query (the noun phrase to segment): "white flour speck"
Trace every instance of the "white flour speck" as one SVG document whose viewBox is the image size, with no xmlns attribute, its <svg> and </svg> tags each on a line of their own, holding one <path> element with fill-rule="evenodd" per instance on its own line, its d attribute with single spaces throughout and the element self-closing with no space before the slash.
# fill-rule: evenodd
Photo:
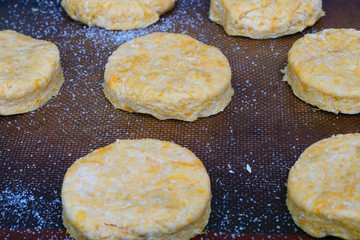
<svg viewBox="0 0 360 240">
<path fill-rule="evenodd" d="M 246 164 L 246 170 L 250 173 L 252 173 L 252 170 L 249 164 Z"/>
</svg>

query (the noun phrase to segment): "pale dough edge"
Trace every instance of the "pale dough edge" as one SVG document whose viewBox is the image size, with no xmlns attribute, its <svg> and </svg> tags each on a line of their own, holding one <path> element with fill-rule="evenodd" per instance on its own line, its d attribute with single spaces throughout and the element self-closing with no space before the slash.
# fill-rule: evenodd
<svg viewBox="0 0 360 240">
<path fill-rule="evenodd" d="M 133 112 L 144 113 L 152 115 L 157 118 L 161 120 L 170 119 L 174 119 L 186 121 L 194 121 L 201 117 L 205 117 L 216 114 L 224 110 L 225 107 L 230 103 L 231 99 L 234 94 L 234 91 L 230 84 L 228 88 L 220 95 L 214 99 L 206 102 L 201 103 L 197 103 L 193 101 L 189 101 L 188 103 L 184 103 L 174 104 L 172 109 L 162 104 L 158 104 L 144 103 L 139 104 L 133 101 L 128 99 L 121 95 L 117 96 L 110 88 L 105 81 L 103 84 L 104 89 L 104 93 L 106 97 L 111 103 L 114 107 L 127 111 Z M 188 109 L 192 111 L 189 112 L 184 112 L 182 106 L 187 105 L 187 104 L 192 106 Z"/>
<path fill-rule="evenodd" d="M 47 86 L 43 89 L 37 89 L 33 92 L 27 95 L 22 98 L 14 100 L 0 100 L 0 115 L 11 115 L 24 113 L 35 110 L 39 108 L 52 98 L 52 96 L 56 96 L 59 92 L 61 87 L 64 82 L 64 77 L 61 66 L 60 61 L 53 74 L 49 80 Z"/>
<path fill-rule="evenodd" d="M 252 26 L 250 32 L 246 26 L 239 28 L 238 23 L 236 23 L 242 19 L 231 19 L 231 16 L 228 16 L 221 4 L 218 0 L 211 0 L 210 7 L 209 16 L 210 20 L 222 26 L 227 34 L 231 36 L 239 36 L 248 37 L 254 39 L 263 39 L 276 38 L 297 33 L 303 31 L 305 28 L 313 26 L 321 17 L 325 16 L 325 12 L 321 8 L 314 10 L 311 15 L 309 15 L 305 22 L 296 22 L 296 26 L 290 26 L 279 28 L 281 29 L 276 28 L 276 31 L 271 31 L 270 28 L 265 31 Z"/>
<path fill-rule="evenodd" d="M 355 114 L 360 113 L 360 99 L 354 98 L 342 98 L 330 95 L 316 89 L 308 85 L 301 81 L 295 72 L 293 67 L 289 62 L 284 71 L 285 74 L 283 80 L 289 83 L 292 88 L 293 93 L 302 100 L 323 110 L 331 112 L 338 114 L 339 112 L 347 114 Z"/>
<path fill-rule="evenodd" d="M 292 218 L 296 224 L 298 226 L 313 237 L 320 238 L 328 236 L 334 236 L 346 239 L 360 239 L 360 230 L 358 226 L 360 226 L 360 219 L 349 218 L 342 214 L 337 215 L 336 219 L 329 216 L 327 216 L 320 212 L 315 212 L 311 210 L 307 210 L 302 201 L 297 201 L 295 190 L 293 190 L 291 182 L 294 182 L 294 178 L 291 178 L 294 173 L 296 162 L 290 170 L 287 182 L 287 193 L 286 204 Z M 341 134 L 320 140 L 306 148 L 297 161 L 301 161 L 302 158 L 312 153 L 316 150 L 322 149 L 326 150 L 327 144 L 332 147 L 332 144 L 336 144 L 340 141 L 351 141 L 354 137 L 359 139 L 360 135 L 359 133 L 351 133 L 349 134 Z"/>
<path fill-rule="evenodd" d="M 187 240 L 192 238 L 198 235 L 203 233 L 203 230 L 207 224 L 210 216 L 211 208 L 210 203 L 211 205 L 211 196 L 208 201 L 205 209 L 203 213 L 198 220 L 188 225 L 176 232 L 169 234 L 165 234 L 159 233 L 150 239 L 165 240 L 173 240 L 171 239 Z M 82 240 L 87 239 L 82 233 L 78 231 L 74 225 L 69 221 L 66 215 L 66 211 L 63 211 L 62 217 L 64 226 L 65 226 L 68 234 L 73 238 L 77 240 Z M 130 236 L 122 236 L 118 239 L 138 239 L 140 240 L 145 238 L 138 236 Z"/>
<path fill-rule="evenodd" d="M 354 233 L 349 231 L 349 226 L 354 225 L 353 229 L 356 229 L 354 222 L 347 219 L 342 219 L 342 221 L 336 221 L 333 219 L 328 218 L 324 216 L 320 216 L 313 213 L 305 210 L 297 206 L 293 200 L 288 196 L 286 200 L 286 204 L 292 218 L 296 224 L 298 226 L 302 229 L 309 234 L 314 237 L 320 238 L 328 236 L 335 236 L 340 237 L 346 239 L 360 239 L 360 231 L 355 236 Z"/>
<path fill-rule="evenodd" d="M 128 30 L 144 28 L 149 26 L 155 23 L 159 20 L 161 15 L 170 10 L 175 6 L 176 1 L 174 1 L 163 9 L 156 6 L 152 9 L 144 4 L 143 8 L 145 16 L 141 19 L 137 19 L 125 20 L 119 16 L 114 19 L 115 17 L 111 20 L 109 20 L 106 14 L 110 14 L 105 12 L 100 13 L 98 12 L 91 14 L 83 12 L 82 9 L 77 9 L 77 7 L 74 3 L 73 5 L 71 0 L 62 0 L 61 5 L 69 17 L 76 21 L 82 22 L 90 27 L 97 26 L 103 28 L 107 30 Z"/>
</svg>

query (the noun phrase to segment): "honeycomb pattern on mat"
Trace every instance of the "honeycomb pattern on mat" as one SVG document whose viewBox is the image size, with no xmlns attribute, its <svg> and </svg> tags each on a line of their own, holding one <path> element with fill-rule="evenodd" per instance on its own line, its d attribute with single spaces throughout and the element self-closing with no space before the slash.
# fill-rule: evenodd
<svg viewBox="0 0 360 240">
<path fill-rule="evenodd" d="M 163 15 L 159 22 L 145 29 L 122 32 L 107 31 L 95 27 L 90 29 L 69 19 L 56 0 L 51 1 L 27 3 L 8 1 L 8 6 L 0 5 L 0 28 L 12 29 L 31 36 L 54 42 L 60 49 L 65 81 L 60 94 L 42 108 L 29 114 L 0 118 L 0 173 L 0 204 L 6 217 L 0 219 L 0 228 L 41 228 L 61 229 L 60 188 L 65 171 L 75 160 L 100 147 L 111 143 L 118 139 L 153 138 L 175 142 L 191 150 L 202 160 L 209 173 L 212 185 L 212 212 L 207 229 L 211 232 L 221 232 L 242 233 L 265 233 L 304 234 L 293 223 L 285 205 L 286 189 L 285 185 L 288 171 L 300 154 L 309 144 L 334 134 L 360 132 L 359 116 L 334 115 L 314 109 L 295 97 L 286 83 L 282 82 L 283 75 L 280 71 L 286 64 L 286 55 L 293 43 L 305 33 L 316 32 L 328 27 L 349 27 L 360 28 L 360 6 L 358 0 L 334 1 L 322 1 L 327 15 L 303 33 L 272 40 L 256 40 L 227 36 L 222 28 L 208 19 L 209 2 L 196 0 L 179 1 L 172 11 Z M 186 33 L 202 42 L 219 48 L 229 60 L 232 70 L 232 84 L 236 94 L 223 113 L 189 123 L 173 120 L 161 121 L 146 115 L 126 112 L 114 109 L 103 95 L 101 85 L 107 57 L 123 42 L 156 31 Z"/>
</svg>

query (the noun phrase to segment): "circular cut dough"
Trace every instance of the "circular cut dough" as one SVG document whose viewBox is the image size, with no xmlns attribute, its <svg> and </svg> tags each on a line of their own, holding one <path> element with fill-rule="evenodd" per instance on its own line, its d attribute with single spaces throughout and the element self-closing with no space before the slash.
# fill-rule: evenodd
<svg viewBox="0 0 360 240">
<path fill-rule="evenodd" d="M 244 36 L 256 39 L 274 38 L 299 32 L 306 28 L 306 27 L 314 25 L 317 20 L 324 15 L 322 8 L 322 0 L 211 0 L 210 11 L 210 19 L 215 22 L 223 26 L 227 34 L 230 35 Z"/>
<path fill-rule="evenodd" d="M 0 115 L 10 115 L 22 113 L 34 110 L 38 108 L 46 102 L 53 96 L 57 94 L 64 81 L 64 77 L 62 71 L 60 61 L 59 51 L 56 45 L 50 42 L 36 39 L 23 35 L 11 30 L 0 31 Z"/>
<path fill-rule="evenodd" d="M 325 139 L 314 144 L 305 150 L 290 171 L 288 179 L 288 183 L 287 206 L 296 224 L 309 234 L 315 237 L 323 237 L 330 235 L 348 239 L 360 239 L 360 134 L 348 134 L 346 135 L 339 135 Z"/>
<path fill-rule="evenodd" d="M 140 140 L 121 140 L 99 149 L 76 161 L 68 170 L 64 179 L 62 188 L 63 220 L 69 234 L 76 239 L 177 239 L 182 240 L 189 239 L 202 232 L 208 221 L 210 211 L 211 193 L 209 177 L 201 161 L 189 150 L 171 142 L 149 139 Z"/>
<path fill-rule="evenodd" d="M 104 91 L 105 95 L 114 106 L 123 110 L 150 114 L 159 119 L 177 119 L 187 121 L 193 121 L 200 117 L 204 117 L 215 114 L 221 111 L 228 105 L 234 92 L 231 86 L 231 70 L 228 61 L 219 49 L 204 44 L 185 34 L 163 33 L 153 33 L 130 41 L 121 45 L 110 57 L 105 72 Z"/>
<path fill-rule="evenodd" d="M 360 112 L 360 31 L 353 29 L 327 29 L 318 33 L 305 35 L 304 37 L 296 41 L 288 53 L 288 64 L 285 70 L 284 80 L 290 84 L 295 95 L 304 101 L 327 111 L 338 113 L 355 114 Z"/>
<path fill-rule="evenodd" d="M 146 27 L 158 21 L 160 15 L 170 10 L 174 7 L 176 0 L 62 0 L 61 5 L 69 16 L 73 19 L 81 22 L 91 27 L 93 25 L 104 28 L 108 30 L 128 30 Z"/>
</svg>

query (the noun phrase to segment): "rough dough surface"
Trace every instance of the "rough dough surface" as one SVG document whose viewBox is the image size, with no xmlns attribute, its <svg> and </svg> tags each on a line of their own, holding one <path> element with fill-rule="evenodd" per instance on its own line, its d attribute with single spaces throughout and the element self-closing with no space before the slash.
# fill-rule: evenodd
<svg viewBox="0 0 360 240">
<path fill-rule="evenodd" d="M 125 30 L 136 29 L 146 27 L 158 21 L 160 15 L 170 10 L 174 7 L 176 0 L 62 0 L 61 5 L 69 16 L 73 19 L 81 22 L 90 26 L 96 26 L 104 28 L 108 30 Z"/>
<path fill-rule="evenodd" d="M 185 34 L 163 33 L 153 33 L 130 41 L 121 45 L 110 57 L 105 69 L 104 91 L 105 95 L 114 106 L 123 110 L 150 114 L 159 119 L 177 119 L 187 121 L 193 121 L 200 117 L 204 117 L 215 114 L 221 111 L 228 105 L 234 92 L 231 86 L 231 70 L 228 61 L 219 49 L 204 44 Z"/>
<path fill-rule="evenodd" d="M 324 15 L 322 8 L 322 0 L 211 0 L 210 11 L 210 19 L 215 22 L 223 26 L 227 34 L 230 35 L 243 36 L 258 39 L 274 38 L 299 32 L 306 28 L 306 27 L 314 25 L 317 20 Z"/>
<path fill-rule="evenodd" d="M 337 113 L 355 114 L 360 112 L 360 40 L 360 31 L 353 29 L 327 29 L 314 34 L 308 34 L 294 43 L 288 54 L 288 64 L 285 70 L 284 80 L 290 84 L 295 95 L 304 101 L 320 108 L 326 111 Z"/>
<path fill-rule="evenodd" d="M 287 206 L 296 224 L 309 234 L 315 237 L 324 237 L 328 235 L 336 236 L 346 239 L 360 239 L 360 134 L 349 134 L 345 135 L 339 135 L 325 139 L 314 144 L 305 150 L 290 171 L 288 179 L 288 183 Z"/>
<path fill-rule="evenodd" d="M 0 31 L 0 115 L 9 115 L 18 114 L 34 110 L 38 108 L 46 102 L 53 96 L 57 94 L 64 81 L 60 60 L 59 51 L 56 45 L 50 42 L 36 39 L 23 35 L 11 30 Z"/>
<path fill-rule="evenodd" d="M 171 142 L 149 139 L 140 140 L 121 140 L 99 149 L 76 161 L 68 170 L 64 179 L 62 188 L 63 220 L 69 234 L 76 239 L 177 239 L 182 240 L 189 239 L 202 232 L 209 218 L 211 197 L 210 179 L 201 161 L 189 150 Z"/>
</svg>

